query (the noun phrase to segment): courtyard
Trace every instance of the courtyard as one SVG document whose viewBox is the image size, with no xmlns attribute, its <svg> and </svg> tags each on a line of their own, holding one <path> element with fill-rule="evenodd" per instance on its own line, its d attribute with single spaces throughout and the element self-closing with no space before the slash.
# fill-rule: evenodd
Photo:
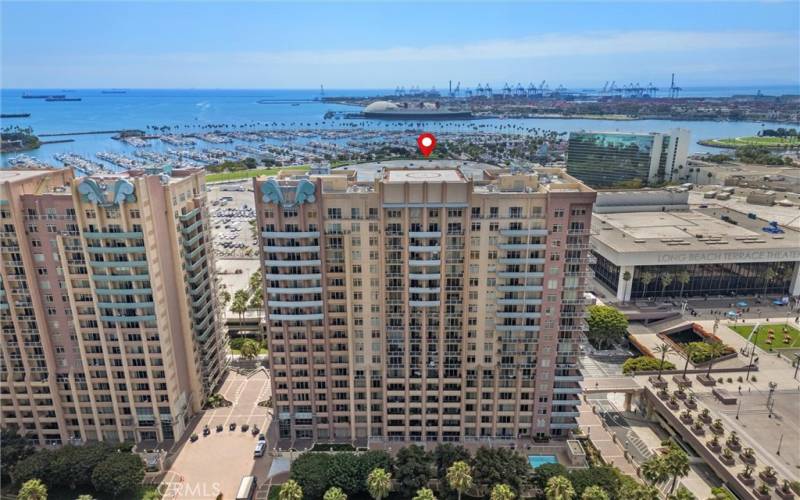
<svg viewBox="0 0 800 500">
<path fill-rule="evenodd" d="M 800 348 L 800 331 L 786 323 L 782 324 L 776 324 L 768 323 L 759 325 L 757 331 L 753 334 L 754 325 L 733 325 L 728 327 L 749 341 L 755 341 L 757 346 L 766 351 L 785 348 Z"/>
<path fill-rule="evenodd" d="M 254 425 L 266 434 L 271 418 L 267 408 L 257 404 L 270 396 L 270 381 L 267 373 L 261 369 L 249 377 L 230 371 L 219 392 L 232 406 L 205 410 L 196 422 L 192 432 L 198 434 L 198 439 L 194 442 L 187 440 L 178 445 L 177 457 L 170 468 L 161 487 L 165 499 L 216 498 L 221 492 L 224 498 L 234 498 L 242 477 L 249 475 L 256 475 L 259 486 L 265 483 L 272 458 L 268 451 L 262 458 L 254 458 L 253 454 L 258 438 L 249 431 L 242 432 L 242 425 L 247 424 L 251 430 Z M 272 447 L 275 439 L 267 435 L 267 450 Z M 207 425 L 211 431 L 208 436 L 203 436 L 203 429 Z M 236 424 L 235 430 L 229 430 L 230 424 Z M 217 425 L 222 425 L 222 431 L 216 431 Z"/>
</svg>

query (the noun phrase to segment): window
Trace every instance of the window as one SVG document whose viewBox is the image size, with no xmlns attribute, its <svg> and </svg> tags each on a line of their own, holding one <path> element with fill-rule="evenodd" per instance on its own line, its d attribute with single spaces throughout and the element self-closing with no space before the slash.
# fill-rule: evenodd
<svg viewBox="0 0 800 500">
<path fill-rule="evenodd" d="M 562 209 L 555 209 L 554 212 L 554 217 L 557 218 L 562 218 L 564 215 L 564 210 Z"/>
<path fill-rule="evenodd" d="M 328 208 L 327 213 L 328 219 L 341 219 L 341 209 L 339 208 Z"/>
</svg>

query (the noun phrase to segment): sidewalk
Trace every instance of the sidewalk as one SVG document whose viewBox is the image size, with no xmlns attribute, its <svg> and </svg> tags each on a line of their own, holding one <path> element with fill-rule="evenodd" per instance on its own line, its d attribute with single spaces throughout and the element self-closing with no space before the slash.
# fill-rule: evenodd
<svg viewBox="0 0 800 500">
<path fill-rule="evenodd" d="M 601 455 L 604 461 L 609 464 L 618 467 L 622 473 L 636 477 L 636 468 L 625 458 L 623 450 L 619 443 L 615 443 L 610 432 L 603 427 L 601 418 L 592 411 L 592 405 L 584 401 L 579 407 L 580 415 L 577 420 L 580 428 L 584 435 L 588 436 Z"/>
</svg>

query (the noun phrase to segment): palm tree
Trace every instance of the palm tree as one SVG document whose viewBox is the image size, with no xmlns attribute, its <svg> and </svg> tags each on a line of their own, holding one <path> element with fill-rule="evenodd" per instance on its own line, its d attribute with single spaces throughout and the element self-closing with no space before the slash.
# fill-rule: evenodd
<svg viewBox="0 0 800 500">
<path fill-rule="evenodd" d="M 463 492 L 470 488 L 472 486 L 473 480 L 470 467 L 465 461 L 456 461 L 447 469 L 446 478 L 450 487 L 458 493 L 458 500 L 460 500 Z"/>
<path fill-rule="evenodd" d="M 413 498 L 413 500 L 437 500 L 433 492 L 430 488 L 424 487 L 417 491 L 416 495 Z"/>
<path fill-rule="evenodd" d="M 545 489 L 545 495 L 547 500 L 572 500 L 576 494 L 570 480 L 563 476 L 554 476 L 547 481 L 547 485 Z"/>
<path fill-rule="evenodd" d="M 302 489 L 298 483 L 293 480 L 289 480 L 281 486 L 278 496 L 278 500 L 303 500 L 303 493 Z"/>
<path fill-rule="evenodd" d="M 250 276 L 249 281 L 249 288 L 252 293 L 255 293 L 261 290 L 262 286 L 262 278 L 260 272 L 256 271 Z"/>
<path fill-rule="evenodd" d="M 640 470 L 642 476 L 648 484 L 653 485 L 666 481 L 670 476 L 666 470 L 664 462 L 660 456 L 654 456 L 641 464 Z"/>
<path fill-rule="evenodd" d="M 679 272 L 675 276 L 676 281 L 681 284 L 681 292 L 679 296 L 683 298 L 683 287 L 689 284 L 692 279 L 692 275 L 685 269 Z"/>
<path fill-rule="evenodd" d="M 655 279 L 655 275 L 652 273 L 647 271 L 643 271 L 645 272 L 640 273 L 640 281 L 644 288 L 644 295 L 646 295 L 648 291 L 649 284 Z"/>
<path fill-rule="evenodd" d="M 516 497 L 516 495 L 512 489 L 508 485 L 504 484 L 496 484 L 491 491 L 490 500 L 514 500 Z"/>
<path fill-rule="evenodd" d="M 336 487 L 330 487 L 325 493 L 323 499 L 326 500 L 347 500 L 347 496 L 340 488 Z"/>
<path fill-rule="evenodd" d="M 658 375 L 658 380 L 662 379 L 661 375 L 663 370 L 664 361 L 667 354 L 674 350 L 666 343 L 662 343 L 654 348 L 653 352 L 661 354 L 661 361 L 659 366 Z"/>
<path fill-rule="evenodd" d="M 224 309 L 231 300 L 231 296 L 230 294 L 226 289 L 222 289 L 220 292 L 220 300 Z"/>
<path fill-rule="evenodd" d="M 581 496 L 581 500 L 609 500 L 608 494 L 600 486 L 594 485 L 586 488 Z"/>
<path fill-rule="evenodd" d="M 252 339 L 246 339 L 242 344 L 240 348 L 240 354 L 243 359 L 254 359 L 258 356 L 260 349 L 260 344 L 256 341 Z"/>
<path fill-rule="evenodd" d="M 664 295 L 666 290 L 672 282 L 675 276 L 670 273 L 665 272 L 661 274 L 660 278 L 660 282 L 662 289 L 662 298 Z"/>
<path fill-rule="evenodd" d="M 230 308 L 231 312 L 233 312 L 239 315 L 240 322 L 242 321 L 244 313 L 247 311 L 247 299 L 238 295 L 234 297 L 233 302 Z"/>
<path fill-rule="evenodd" d="M 692 357 L 700 352 L 701 348 L 699 345 L 690 343 L 683 346 L 683 350 L 686 357 L 685 365 L 683 372 L 683 379 L 686 380 L 686 376 L 689 362 Z"/>
<path fill-rule="evenodd" d="M 31 479 L 23 483 L 17 495 L 17 500 L 46 500 L 47 498 L 48 492 L 46 487 L 42 481 L 38 479 Z"/>
<path fill-rule="evenodd" d="M 727 348 L 720 342 L 714 342 L 709 344 L 709 350 L 710 358 L 708 363 L 708 367 L 706 375 L 706 379 L 710 378 L 710 372 L 713 365 L 716 359 L 724 354 Z"/>
<path fill-rule="evenodd" d="M 392 488 L 392 475 L 381 468 L 376 468 L 369 473 L 367 480 L 367 484 L 368 490 L 373 499 L 380 500 L 387 497 Z"/>
<path fill-rule="evenodd" d="M 764 282 L 763 295 L 766 296 L 768 287 L 772 280 L 777 277 L 777 273 L 774 269 L 770 267 L 765 271 L 764 276 Z"/>
<path fill-rule="evenodd" d="M 657 488 L 651 485 L 642 485 L 632 480 L 624 483 L 620 490 L 619 498 L 623 498 L 626 500 L 651 500 L 660 498 L 660 493 Z"/>
<path fill-rule="evenodd" d="M 674 445 L 672 445 L 667 453 L 661 459 L 664 471 L 668 476 L 672 478 L 669 493 L 671 495 L 676 487 L 678 478 L 687 476 L 689 472 L 689 459 L 687 454 L 681 449 Z"/>
</svg>

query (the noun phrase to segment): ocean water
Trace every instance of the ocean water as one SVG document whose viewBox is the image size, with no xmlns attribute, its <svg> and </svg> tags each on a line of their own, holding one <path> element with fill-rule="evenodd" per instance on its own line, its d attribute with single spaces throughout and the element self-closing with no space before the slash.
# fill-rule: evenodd
<svg viewBox="0 0 800 500">
<path fill-rule="evenodd" d="M 36 134 L 132 129 L 146 130 L 147 126 L 178 126 L 173 132 L 187 132 L 212 129 L 216 125 L 251 126 L 255 129 L 273 128 L 338 128 L 355 125 L 370 129 L 409 129 L 414 124 L 342 119 L 323 120 L 325 112 L 356 112 L 359 108 L 319 102 L 320 90 L 228 90 L 186 89 L 180 90 L 132 89 L 120 94 L 103 93 L 100 89 L 41 89 L 26 91 L 35 94 L 64 94 L 68 97 L 81 97 L 81 102 L 47 102 L 42 99 L 23 99 L 24 89 L 2 89 L 0 93 L 0 109 L 4 113 L 31 113 L 30 118 L 2 119 L 2 127 L 12 125 L 31 126 Z M 474 130 L 531 133 L 534 129 L 564 132 L 583 130 L 638 132 L 664 131 L 677 127 L 691 129 L 693 141 L 717 137 L 753 135 L 762 127 L 786 126 L 774 123 L 653 120 L 622 121 L 573 119 L 486 119 L 466 122 L 426 123 L 425 129 L 433 132 L 442 131 Z M 46 145 L 25 154 L 53 163 L 53 155 L 64 152 L 73 152 L 92 158 L 100 151 L 130 154 L 136 149 L 111 139 L 111 134 L 70 136 L 75 142 Z M 687 88 L 682 95 L 726 95 L 755 93 L 758 88 Z M 326 95 L 345 96 L 378 96 L 392 92 L 385 90 L 337 90 L 327 90 Z M 770 95 L 797 92 L 791 87 L 765 88 L 761 91 Z M 691 152 L 716 151 L 695 144 L 691 148 Z M 8 165 L 8 159 L 16 155 L 6 153 L 0 159 L 3 167 Z M 42 140 L 60 139 L 55 137 Z"/>
</svg>

